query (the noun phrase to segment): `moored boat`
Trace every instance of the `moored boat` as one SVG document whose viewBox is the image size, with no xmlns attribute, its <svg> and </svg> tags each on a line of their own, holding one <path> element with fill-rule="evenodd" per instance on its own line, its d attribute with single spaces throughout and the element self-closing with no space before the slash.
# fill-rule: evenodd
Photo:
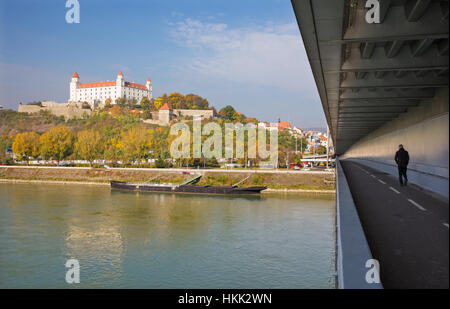
<svg viewBox="0 0 450 309">
<path fill-rule="evenodd" d="M 240 187 L 236 185 L 228 186 L 192 185 L 192 183 L 198 182 L 202 175 L 200 175 L 179 185 L 169 183 L 165 184 L 147 183 L 146 182 L 140 183 L 116 181 L 111 181 L 110 184 L 112 189 L 119 189 L 132 191 L 145 192 L 175 193 L 186 193 L 209 194 L 216 194 L 239 195 L 258 194 L 267 188 L 262 186 L 248 187 Z"/>
</svg>

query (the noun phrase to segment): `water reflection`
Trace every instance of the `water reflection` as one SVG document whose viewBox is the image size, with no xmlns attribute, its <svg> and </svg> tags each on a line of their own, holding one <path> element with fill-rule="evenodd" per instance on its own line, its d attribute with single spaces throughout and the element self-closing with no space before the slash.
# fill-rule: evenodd
<svg viewBox="0 0 450 309">
<path fill-rule="evenodd" d="M 333 287 L 334 251 L 334 202 L 331 198 L 303 197 L 285 195 L 256 197 L 241 197 L 140 193 L 113 191 L 106 187 L 86 186 L 0 184 L 0 197 L 0 287 L 68 287 L 64 280 L 65 273 L 64 262 L 70 258 L 79 259 L 81 267 L 81 283 L 78 287 L 191 288 L 294 288 L 308 287 L 327 288 Z"/>
</svg>

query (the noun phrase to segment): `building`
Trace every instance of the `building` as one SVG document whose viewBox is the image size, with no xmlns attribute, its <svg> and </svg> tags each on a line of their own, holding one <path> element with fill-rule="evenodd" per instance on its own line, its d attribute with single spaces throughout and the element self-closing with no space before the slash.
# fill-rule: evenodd
<svg viewBox="0 0 450 309">
<path fill-rule="evenodd" d="M 287 129 L 291 129 L 291 124 L 289 122 L 285 121 L 279 121 L 278 125 L 278 129 L 280 130 Z"/>
<path fill-rule="evenodd" d="M 169 125 L 171 121 L 177 121 L 184 117 L 190 117 L 195 118 L 199 117 L 201 119 L 211 119 L 218 116 L 216 115 L 213 109 L 204 110 L 186 109 L 172 109 L 168 104 L 164 104 L 157 112 L 151 112 L 151 119 L 144 120 L 145 123 L 154 124 L 165 126 Z"/>
<path fill-rule="evenodd" d="M 0 113 L 3 109 L 3 106 L 1 104 L 0 107 Z"/>
<path fill-rule="evenodd" d="M 70 84 L 70 97 L 69 102 L 87 102 L 93 107 L 94 107 L 100 104 L 104 104 L 107 99 L 111 99 L 113 105 L 116 99 L 120 98 L 135 99 L 139 103 L 144 96 L 152 100 L 152 86 L 150 78 L 147 79 L 146 85 L 137 84 L 133 82 L 129 82 L 125 81 L 122 72 L 119 73 L 115 81 L 98 82 L 88 83 L 80 83 L 80 78 L 76 71 L 72 77 Z"/>
</svg>

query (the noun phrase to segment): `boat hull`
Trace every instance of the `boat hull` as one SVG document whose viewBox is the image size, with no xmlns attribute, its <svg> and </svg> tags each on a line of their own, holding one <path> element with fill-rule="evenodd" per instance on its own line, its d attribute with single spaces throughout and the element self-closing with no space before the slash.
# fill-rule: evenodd
<svg viewBox="0 0 450 309">
<path fill-rule="evenodd" d="M 110 182 L 112 189 L 118 189 L 131 191 L 146 192 L 173 193 L 183 193 L 206 194 L 246 195 L 259 194 L 261 191 L 266 189 L 266 187 L 247 187 L 225 186 L 201 186 L 193 185 L 171 186 L 165 186 L 146 184 L 140 184 L 124 182 L 114 181 Z"/>
</svg>

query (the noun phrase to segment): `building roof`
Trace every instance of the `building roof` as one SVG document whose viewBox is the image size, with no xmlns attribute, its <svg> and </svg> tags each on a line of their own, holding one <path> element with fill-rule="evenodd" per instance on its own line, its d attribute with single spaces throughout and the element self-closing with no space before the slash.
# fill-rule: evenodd
<svg viewBox="0 0 450 309">
<path fill-rule="evenodd" d="M 285 121 L 280 121 L 278 124 L 278 128 L 281 129 L 287 128 L 291 128 L 291 124 L 289 122 Z"/>
<path fill-rule="evenodd" d="M 119 72 L 118 76 L 123 76 L 123 73 L 121 72 Z"/>
<path fill-rule="evenodd" d="M 125 82 L 125 87 L 137 88 L 138 89 L 147 90 L 147 87 L 144 85 L 134 83 L 130 82 Z"/>
<path fill-rule="evenodd" d="M 159 109 L 162 110 L 171 110 L 171 107 L 166 103 Z"/>
<path fill-rule="evenodd" d="M 148 77 L 147 82 L 151 82 L 151 79 L 149 78 Z"/>
<path fill-rule="evenodd" d="M 100 82 L 88 83 L 81 84 L 80 83 L 79 88 L 90 88 L 105 87 L 116 86 L 116 81 L 108 81 L 104 82 Z"/>
<path fill-rule="evenodd" d="M 72 77 L 75 78 L 79 78 L 79 76 L 77 72 L 75 72 Z"/>
</svg>

